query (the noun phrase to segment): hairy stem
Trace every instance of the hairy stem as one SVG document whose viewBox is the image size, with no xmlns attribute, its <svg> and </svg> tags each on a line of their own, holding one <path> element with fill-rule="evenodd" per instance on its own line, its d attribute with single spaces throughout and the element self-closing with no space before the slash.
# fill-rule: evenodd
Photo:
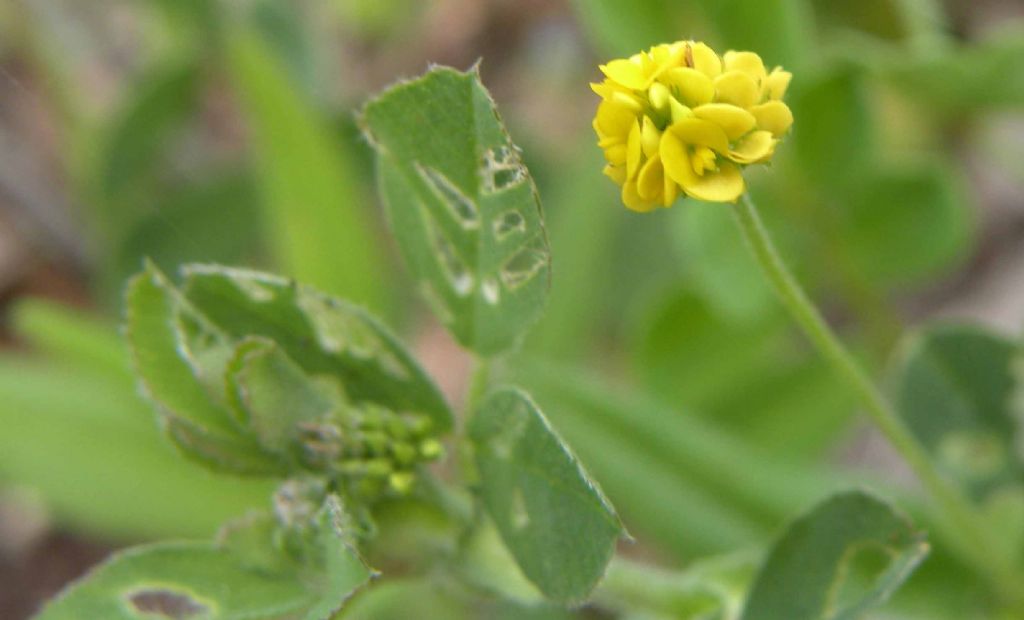
<svg viewBox="0 0 1024 620">
<path fill-rule="evenodd" d="M 987 533 L 980 515 L 959 489 L 943 477 L 925 450 L 911 433 L 897 413 L 832 330 L 781 259 L 749 195 L 745 195 L 734 207 L 734 214 L 743 234 L 763 271 L 785 307 L 819 351 L 857 394 L 875 425 L 905 460 L 942 512 L 940 516 L 959 539 L 957 546 L 980 572 L 986 575 L 1008 602 L 1020 605 L 1022 596 L 1012 568 L 994 559 L 1002 554 L 992 552 L 996 544 Z"/>
</svg>

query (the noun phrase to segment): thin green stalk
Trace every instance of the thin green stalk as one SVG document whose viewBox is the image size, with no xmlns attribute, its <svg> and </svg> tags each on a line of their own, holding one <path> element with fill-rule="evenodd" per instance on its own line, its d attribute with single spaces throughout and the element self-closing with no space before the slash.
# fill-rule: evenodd
<svg viewBox="0 0 1024 620">
<path fill-rule="evenodd" d="M 475 364 L 466 393 L 463 410 L 467 422 L 481 403 L 486 393 L 489 386 L 491 366 L 491 362 L 490 358 L 476 357 L 474 359 Z"/>
<path fill-rule="evenodd" d="M 703 566 L 679 571 L 659 568 L 617 556 L 610 563 L 605 577 L 592 595 L 592 600 L 600 607 L 619 612 L 636 612 L 642 610 L 645 618 L 669 618 L 688 617 L 694 612 L 695 604 L 708 605 L 717 600 L 722 617 L 738 617 L 743 598 L 739 593 L 746 587 L 747 578 L 756 562 L 756 557 L 746 553 L 738 553 L 707 562 Z"/>
<path fill-rule="evenodd" d="M 987 575 L 995 587 L 1008 602 L 1021 605 L 1021 594 L 1012 567 L 996 563 L 1000 554 L 992 552 L 995 545 L 985 531 L 983 521 L 972 505 L 960 491 L 942 476 L 923 448 L 826 322 L 781 259 L 749 195 L 745 195 L 733 208 L 736 219 L 757 260 L 780 299 L 807 336 L 834 368 L 857 393 L 871 418 L 890 443 L 903 457 L 942 511 L 952 530 L 964 538 L 959 546 L 980 572 Z"/>
</svg>

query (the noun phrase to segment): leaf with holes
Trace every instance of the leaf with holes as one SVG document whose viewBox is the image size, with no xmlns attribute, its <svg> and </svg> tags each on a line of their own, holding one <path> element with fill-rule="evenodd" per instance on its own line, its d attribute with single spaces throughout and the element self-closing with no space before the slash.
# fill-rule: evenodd
<svg viewBox="0 0 1024 620">
<path fill-rule="evenodd" d="M 886 503 L 864 492 L 854 491 L 830 497 L 791 524 L 772 548 L 756 579 L 746 602 L 742 620 L 853 620 L 862 616 L 867 610 L 884 602 L 904 581 L 928 553 L 928 545 L 907 519 Z"/>
<path fill-rule="evenodd" d="M 374 574 L 347 542 L 340 528 L 339 505 L 330 498 L 316 516 L 316 538 L 323 552 L 316 562 L 275 561 L 254 562 L 251 548 L 243 550 L 238 540 L 229 540 L 225 543 L 161 543 L 133 548 L 116 554 L 69 587 L 38 614 L 35 620 L 79 620 L 83 618 L 101 618 L 105 620 L 275 620 L 285 618 L 309 620 L 325 620 L 335 613 L 355 590 L 366 584 Z"/>
<path fill-rule="evenodd" d="M 892 382 L 896 404 L 911 430 L 941 465 L 967 488 L 974 499 L 984 501 L 993 491 L 1010 486 L 1024 486 L 1024 464 L 1016 457 L 1014 444 L 1019 422 L 1010 410 L 1014 384 L 1011 367 L 1017 344 L 1011 340 L 983 328 L 960 325 L 933 325 L 912 336 L 903 344 Z"/>
<path fill-rule="evenodd" d="M 379 182 L 393 232 L 428 304 L 461 344 L 481 354 L 490 356 L 512 347 L 528 327 L 538 319 L 549 289 L 550 255 L 535 186 L 476 71 L 462 73 L 449 68 L 434 68 L 421 78 L 393 86 L 366 106 L 362 119 L 367 136 L 377 151 Z"/>
<path fill-rule="evenodd" d="M 429 416 L 437 432 L 452 428 L 451 412 L 438 389 L 396 338 L 381 324 L 361 308 L 287 279 L 259 272 L 208 265 L 190 265 L 183 268 L 183 294 L 191 306 L 234 342 L 253 336 L 271 340 L 301 371 L 311 376 L 330 377 L 349 399 L 355 402 L 369 401 L 396 411 L 420 412 Z"/>
<path fill-rule="evenodd" d="M 507 546 L 525 575 L 551 600 L 568 603 L 583 602 L 603 575 L 623 529 L 614 509 L 531 399 L 520 390 L 508 388 L 492 393 L 473 416 L 469 429 L 481 478 L 481 494 L 485 506 Z"/>
<path fill-rule="evenodd" d="M 213 379 L 200 369 L 209 367 L 188 353 L 197 342 L 184 334 L 191 329 L 207 325 L 202 316 L 183 300 L 179 293 L 155 266 L 147 264 L 146 268 L 130 282 L 126 295 L 126 336 L 134 365 L 143 391 L 157 407 L 162 425 L 170 438 L 187 455 L 213 467 L 249 474 L 272 474 L 284 472 L 282 461 L 262 449 L 253 438 L 245 436 L 235 424 L 227 407 L 213 398 L 210 388 Z"/>
</svg>

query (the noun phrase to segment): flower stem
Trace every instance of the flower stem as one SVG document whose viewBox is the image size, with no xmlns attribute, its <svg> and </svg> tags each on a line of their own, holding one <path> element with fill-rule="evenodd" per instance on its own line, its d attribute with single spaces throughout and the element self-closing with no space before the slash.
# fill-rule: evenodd
<svg viewBox="0 0 1024 620">
<path fill-rule="evenodd" d="M 820 352 L 858 395 L 874 423 L 892 445 L 903 457 L 942 512 L 939 517 L 947 522 L 948 528 L 961 538 L 958 547 L 978 570 L 988 576 L 998 591 L 1010 602 L 1020 605 L 1020 593 L 1011 566 L 997 565 L 994 541 L 987 535 L 981 517 L 965 496 L 940 473 L 924 449 L 911 433 L 894 409 L 866 374 L 829 326 L 781 259 L 761 219 L 756 206 L 747 194 L 734 207 L 734 214 L 741 230 L 763 271 L 788 311 Z"/>
</svg>

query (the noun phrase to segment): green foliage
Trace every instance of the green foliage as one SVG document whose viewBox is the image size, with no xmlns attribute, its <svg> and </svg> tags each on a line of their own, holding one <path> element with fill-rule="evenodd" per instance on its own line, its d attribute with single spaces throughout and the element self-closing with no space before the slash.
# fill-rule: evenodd
<svg viewBox="0 0 1024 620">
<path fill-rule="evenodd" d="M 860 491 L 833 496 L 791 524 L 772 548 L 753 585 L 741 620 L 851 620 L 861 617 L 867 610 L 887 600 L 929 552 L 923 534 L 914 530 L 908 520 L 882 501 Z"/>
<path fill-rule="evenodd" d="M 1020 109 L 1024 104 L 1024 80 L 1017 69 L 1024 58 L 1024 40 L 1020 24 L 1003 28 L 974 46 L 962 48 L 954 48 L 907 62 L 890 56 L 884 58 L 880 72 L 893 86 L 926 102 L 929 106 L 950 114 L 960 114 L 975 110 Z"/>
<path fill-rule="evenodd" d="M 613 508 L 531 399 L 519 390 L 507 388 L 493 392 L 473 415 L 469 432 L 481 478 L 481 492 L 484 505 L 523 572 L 548 597 L 557 601 L 571 603 L 584 601 L 602 575 L 623 530 Z"/>
<path fill-rule="evenodd" d="M 899 361 L 892 378 L 894 396 L 907 423 L 924 446 L 932 452 L 937 462 L 969 489 L 976 500 L 981 501 L 1002 487 L 1024 485 L 1024 461 L 1016 451 L 1014 442 L 1019 432 L 1020 420 L 1012 414 L 1011 403 L 1015 382 L 1011 372 L 1011 364 L 1018 346 L 1014 341 L 978 327 L 951 324 L 930 326 L 909 337 L 902 347 Z"/>
<path fill-rule="evenodd" d="M 255 558 L 248 547 L 269 533 L 258 518 L 228 531 L 221 543 L 162 543 L 134 548 L 114 555 L 44 608 L 36 618 L 42 620 L 105 618 L 112 620 L 139 620 L 152 617 L 269 620 L 287 617 L 308 620 L 324 620 L 331 617 L 354 591 L 368 582 L 372 574 L 346 539 L 340 507 L 335 499 L 329 499 L 308 523 L 294 524 L 282 534 L 307 537 L 309 548 L 295 552 L 282 548 L 275 553 Z M 239 527 L 256 531 L 239 533 Z"/>
<path fill-rule="evenodd" d="M 330 133 L 263 41 L 250 31 L 238 30 L 229 38 L 227 58 L 241 106 L 252 133 L 255 165 L 274 254 L 287 273 L 329 293 L 340 295 L 376 310 L 385 310 L 386 296 L 381 284 L 386 265 L 376 243 L 377 234 L 365 198 L 354 181 L 352 167 L 344 151 L 330 139 Z"/>
<path fill-rule="evenodd" d="M 391 226 L 408 265 L 430 307 L 461 344 L 481 354 L 490 355 L 509 349 L 539 317 L 550 283 L 550 256 L 536 189 L 476 71 L 465 73 L 438 67 L 417 80 L 396 85 L 366 105 L 363 116 L 368 138 L 376 148 L 380 189 L 388 209 Z"/>
<path fill-rule="evenodd" d="M 635 374 L 649 391 L 665 402 L 677 403 L 694 415 L 701 415 L 788 458 L 812 455 L 846 423 L 851 412 L 850 393 L 822 362 L 795 337 L 774 303 L 757 316 L 736 318 L 735 312 L 716 312 L 712 295 L 701 295 L 689 290 L 669 290 L 651 299 L 637 325 L 633 350 Z M 708 270 L 718 265 L 709 259 L 703 263 Z M 746 301 L 735 301 L 737 308 Z M 747 266 L 737 260 L 740 269 Z"/>
<path fill-rule="evenodd" d="M 561 155 L 529 159 L 537 178 L 549 180 L 557 286 L 529 349 L 567 365 L 555 367 L 532 357 L 490 360 L 513 351 L 545 309 L 552 262 L 535 187 L 478 72 L 437 68 L 386 90 L 366 106 L 359 123 L 375 150 L 378 184 L 394 237 L 421 294 L 456 339 L 505 379 L 512 374 L 545 404 L 545 414 L 521 391 L 475 384 L 464 411 L 465 433 L 451 438 L 459 461 L 435 470 L 423 465 L 443 454 L 440 435 L 457 429 L 438 388 L 391 332 L 355 303 L 386 314 L 395 295 L 363 180 L 367 169 L 330 108 L 334 85 L 325 81 L 318 16 L 347 14 L 345 51 L 372 44 L 373 62 L 345 56 L 346 93 L 392 60 L 381 52 L 427 11 L 388 16 L 415 3 L 343 1 L 330 9 L 260 2 L 223 11 L 218 2 L 160 2 L 173 20 L 194 24 L 171 59 L 147 43 L 137 87 L 102 125 L 102 148 L 68 147 L 91 162 L 79 181 L 92 195 L 101 281 L 116 282 L 146 254 L 154 260 L 127 291 L 127 335 L 137 373 L 165 431 L 184 453 L 222 473 L 253 474 L 251 479 L 207 476 L 159 443 L 111 334 L 46 307 L 26 307 L 16 330 L 49 357 L 30 362 L 0 359 L 0 476 L 41 490 L 59 522 L 118 537 L 207 536 L 214 525 L 249 509 L 283 479 L 273 511 L 232 522 L 215 543 L 166 543 L 117 554 L 46 609 L 40 618 L 174 616 L 205 609 L 218 618 L 328 618 L 371 576 L 361 553 L 390 574 L 337 615 L 346 618 L 570 618 L 579 602 L 628 618 L 736 618 L 749 590 L 745 619 L 849 619 L 882 602 L 924 557 L 923 538 L 887 505 L 859 492 L 836 496 L 793 524 L 776 544 L 751 587 L 752 562 L 697 561 L 681 572 L 610 560 L 625 520 L 656 559 L 690 562 L 700 555 L 758 547 L 791 513 L 852 480 L 829 458 L 853 411 L 850 394 L 791 331 L 720 205 L 681 203 L 672 215 L 637 216 L 613 209 L 592 148 L 558 126 Z M 867 359 L 881 359 L 892 341 L 887 296 L 930 285 L 968 256 L 972 223 L 953 157 L 915 158 L 916 136 L 885 124 L 901 118 L 878 93 L 906 98 L 927 148 L 942 149 L 945 129 L 969 126 L 979 111 L 1018 106 L 1020 33 L 952 46 L 928 0 L 857 2 L 857 20 L 845 17 L 853 4 L 814 2 L 820 30 L 803 1 L 573 2 L 577 15 L 605 58 L 685 36 L 760 52 L 769 63 L 797 69 L 790 97 L 797 124 L 770 178 L 748 178 L 756 197 L 768 197 L 770 227 L 793 238 L 783 253 L 814 280 Z M 1023 509 L 1021 411 L 1013 414 L 1011 360 L 1017 343 L 975 329 L 930 329 L 903 348 L 893 392 L 910 428 L 975 500 L 1010 561 L 1020 563 Z M 242 161 L 179 171 L 219 96 L 223 77 L 247 131 Z M 267 274 L 203 265 L 184 268 L 180 285 L 165 276 L 183 263 L 258 261 L 262 247 L 285 273 L 349 302 Z M 552 84 L 502 62 L 524 99 L 543 99 Z M 929 563 L 944 580 L 967 570 L 940 552 Z M 573 368 L 632 371 L 635 385 Z M 557 50 L 537 54 L 559 81 Z M 958 614 L 933 603 L 920 617 Z M 593 111 L 571 99 L 574 116 Z"/>
<path fill-rule="evenodd" d="M 865 174 L 867 181 L 850 190 L 843 213 L 847 219 L 843 227 L 847 232 L 844 240 L 860 273 L 869 280 L 883 285 L 900 286 L 923 280 L 945 271 L 963 257 L 972 235 L 973 224 L 971 211 L 966 208 L 965 199 L 955 172 L 937 163 L 902 167 L 888 166 L 884 169 Z M 895 245 L 890 240 L 903 237 L 903 243 Z M 912 228 L 914 235 L 901 234 Z"/>
<path fill-rule="evenodd" d="M 841 188 L 854 185 L 874 155 L 873 119 L 865 86 L 852 67 L 836 66 L 805 74 L 793 84 L 789 102 L 796 120 L 792 138 L 795 154 L 799 159 L 801 170 L 804 176 L 822 187 Z M 812 128 L 805 131 L 801 127 Z"/>
<path fill-rule="evenodd" d="M 666 551 L 684 559 L 702 553 L 720 553 L 751 545 L 764 538 L 794 511 L 824 495 L 829 488 L 849 484 L 838 474 L 810 471 L 764 452 L 760 445 L 731 436 L 710 422 L 586 375 L 560 367 L 535 363 L 521 373 L 523 382 L 547 404 L 548 413 L 594 473 L 636 533 L 661 541 Z"/>
<path fill-rule="evenodd" d="M 37 490 L 58 524 L 120 542 L 167 537 L 208 537 L 227 519 L 264 503 L 273 486 L 260 480 L 227 480 L 213 477 L 179 458 L 161 438 L 147 406 L 139 401 L 127 354 L 114 329 L 103 322 L 48 302 L 28 301 L 16 306 L 14 328 L 38 353 L 33 360 L 19 359 L 21 354 L 6 353 L 0 359 L 0 423 L 8 430 L 0 435 L 0 476 Z"/>
<path fill-rule="evenodd" d="M 203 266 L 186 267 L 184 288 L 180 291 L 151 265 L 128 286 L 126 332 L 144 389 L 161 413 L 161 420 L 171 439 L 187 454 L 218 468 L 240 473 L 282 475 L 301 468 L 345 473 L 349 457 L 363 458 L 347 429 L 366 429 L 373 424 L 397 424 L 404 434 L 407 424 L 424 430 L 408 432 L 418 441 L 429 428 L 432 434 L 451 427 L 450 412 L 434 386 L 392 335 L 360 309 L 284 279 L 253 272 Z M 410 447 L 413 453 L 404 466 L 412 466 L 421 447 Z M 405 418 L 395 416 L 392 411 L 408 412 Z M 388 466 L 380 475 L 394 474 Z"/>
</svg>

